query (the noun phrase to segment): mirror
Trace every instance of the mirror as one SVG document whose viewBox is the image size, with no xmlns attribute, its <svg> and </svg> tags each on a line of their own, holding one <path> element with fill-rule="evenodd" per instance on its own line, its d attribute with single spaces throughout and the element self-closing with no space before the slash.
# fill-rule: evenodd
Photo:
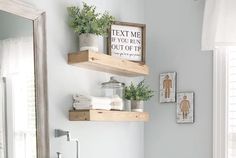
<svg viewBox="0 0 236 158">
<path fill-rule="evenodd" d="M 3 146 L 4 153 L 8 153 L 8 157 L 15 157 L 24 158 L 28 157 L 32 158 L 36 157 L 36 127 L 35 100 L 35 90 L 34 61 L 33 38 L 33 23 L 29 20 L 6 12 L 0 11 L 0 21 L 4 21 L 0 27 L 0 78 L 2 81 L 1 85 L 2 89 L 2 105 L 3 109 L 6 109 L 2 116 L 6 115 L 4 123 L 5 123 L 1 131 L 8 131 L 5 134 L 6 139 L 5 143 L 0 143 L 8 147 L 5 151 Z"/>
<path fill-rule="evenodd" d="M 0 0 L 0 71 L 0 158 L 49 158 L 48 118 L 47 109 L 47 82 L 46 51 L 45 28 L 45 13 L 35 9 L 21 2 Z"/>
</svg>

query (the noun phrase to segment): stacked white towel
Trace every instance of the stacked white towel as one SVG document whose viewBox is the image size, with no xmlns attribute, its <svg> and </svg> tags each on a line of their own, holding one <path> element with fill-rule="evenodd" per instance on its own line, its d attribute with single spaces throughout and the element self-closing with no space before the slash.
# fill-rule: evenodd
<svg viewBox="0 0 236 158">
<path fill-rule="evenodd" d="M 111 98 L 101 97 L 97 97 L 81 95 L 74 95 L 73 98 L 74 102 L 73 103 L 73 107 L 77 110 L 83 110 L 92 109 L 107 110 L 111 110 L 111 106 L 112 100 Z"/>
</svg>

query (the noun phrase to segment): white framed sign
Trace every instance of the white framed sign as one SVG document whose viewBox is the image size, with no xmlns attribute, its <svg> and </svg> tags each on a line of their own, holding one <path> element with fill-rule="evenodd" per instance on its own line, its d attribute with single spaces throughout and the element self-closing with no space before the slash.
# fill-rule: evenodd
<svg viewBox="0 0 236 158">
<path fill-rule="evenodd" d="M 179 92 L 178 94 L 177 92 L 177 96 L 176 113 L 177 114 L 176 119 L 177 123 L 194 123 L 194 92 Z"/>
<path fill-rule="evenodd" d="M 165 73 L 161 73 L 160 76 L 160 103 L 172 103 L 176 102 L 176 79 L 177 73 L 175 72 L 167 72 Z"/>
<path fill-rule="evenodd" d="M 128 60 L 141 63 L 145 63 L 145 53 L 146 45 L 145 47 L 146 35 L 146 25 L 144 24 L 139 24 L 123 22 L 114 22 L 111 26 L 110 31 L 109 29 L 108 46 L 108 54 L 112 56 L 117 57 Z"/>
</svg>

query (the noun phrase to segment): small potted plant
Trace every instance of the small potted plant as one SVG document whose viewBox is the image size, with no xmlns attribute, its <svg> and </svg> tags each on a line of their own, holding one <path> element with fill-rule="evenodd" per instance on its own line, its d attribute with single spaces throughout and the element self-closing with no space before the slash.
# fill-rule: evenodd
<svg viewBox="0 0 236 158">
<path fill-rule="evenodd" d="M 69 25 L 79 37 L 79 41 L 80 51 L 87 50 L 91 50 L 97 52 L 98 52 L 98 37 L 99 35 L 103 36 L 107 36 L 108 30 L 112 23 L 115 19 L 112 15 L 111 17 L 108 12 L 102 13 L 104 14 L 98 13 L 96 11 L 96 7 L 94 6 L 90 6 L 85 3 L 83 3 L 83 7 L 82 9 L 76 6 L 69 7 L 67 8 L 69 16 Z"/>
<path fill-rule="evenodd" d="M 143 105 L 145 100 L 146 101 L 150 99 L 150 98 L 154 96 L 154 91 L 152 91 L 149 87 L 149 86 L 144 85 L 144 80 L 137 85 L 134 85 L 132 82 L 130 86 L 126 86 L 125 89 L 125 98 L 126 100 L 130 100 L 131 104 L 131 111 L 139 112 L 143 112 L 144 108 Z"/>
</svg>

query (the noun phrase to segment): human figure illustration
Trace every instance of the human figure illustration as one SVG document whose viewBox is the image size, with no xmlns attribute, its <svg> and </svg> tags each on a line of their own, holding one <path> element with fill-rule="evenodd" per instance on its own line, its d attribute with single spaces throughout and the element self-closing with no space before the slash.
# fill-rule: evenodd
<svg viewBox="0 0 236 158">
<path fill-rule="evenodd" d="M 166 74 L 165 79 L 163 82 L 163 88 L 165 92 L 165 98 L 170 98 L 170 96 L 172 85 L 172 81 L 173 80 L 169 79 L 169 75 L 167 75 Z"/>
<path fill-rule="evenodd" d="M 187 96 L 183 96 L 183 99 L 180 103 L 180 108 L 182 113 L 183 119 L 187 119 L 188 114 L 190 109 L 190 103 L 188 99 L 187 101 Z"/>
</svg>

